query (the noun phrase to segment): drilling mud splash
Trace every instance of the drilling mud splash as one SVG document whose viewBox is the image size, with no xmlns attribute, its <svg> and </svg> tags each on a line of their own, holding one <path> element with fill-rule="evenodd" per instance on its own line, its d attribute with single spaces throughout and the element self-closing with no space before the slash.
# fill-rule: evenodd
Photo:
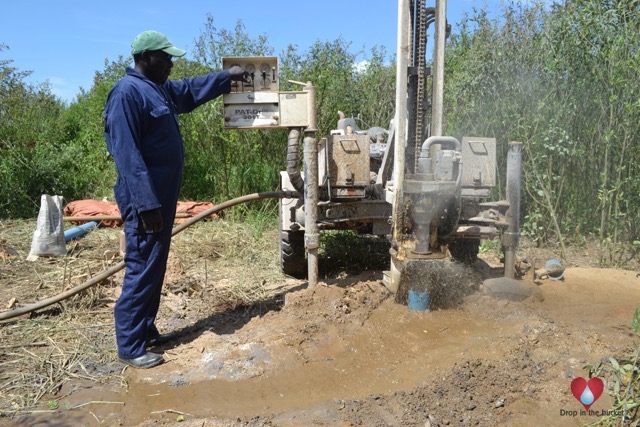
<svg viewBox="0 0 640 427">
<path fill-rule="evenodd" d="M 470 295 L 478 290 L 483 279 L 482 274 L 475 268 L 460 262 L 444 259 L 406 259 L 403 264 L 401 279 L 396 297 L 396 301 L 401 304 L 407 304 L 408 295 L 409 291 L 428 294 L 431 309 L 443 309 L 456 307 L 462 304 L 464 297 Z"/>
</svg>

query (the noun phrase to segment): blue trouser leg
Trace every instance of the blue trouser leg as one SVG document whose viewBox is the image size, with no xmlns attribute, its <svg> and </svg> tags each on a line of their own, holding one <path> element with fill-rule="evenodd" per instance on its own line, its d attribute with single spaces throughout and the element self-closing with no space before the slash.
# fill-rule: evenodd
<svg viewBox="0 0 640 427">
<path fill-rule="evenodd" d="M 125 262 L 126 268 L 123 282 L 121 295 L 115 305 L 114 312 L 118 353 L 121 358 L 135 358 L 146 354 L 145 344 L 148 339 L 158 334 L 154 324 L 160 301 L 161 291 L 165 273 L 171 238 L 171 227 L 164 227 L 162 232 L 155 234 L 138 233 L 125 229 L 126 247 Z"/>
<path fill-rule="evenodd" d="M 146 321 L 147 325 L 147 339 L 156 337 L 160 334 L 155 325 L 155 321 L 160 303 L 162 286 L 166 270 L 166 266 L 170 249 L 171 236 L 172 228 L 165 226 L 161 233 L 163 241 L 162 246 L 162 251 L 158 257 L 158 262 L 161 262 L 161 275 L 159 271 L 160 283 L 158 286 L 158 291 L 151 295 Z"/>
</svg>

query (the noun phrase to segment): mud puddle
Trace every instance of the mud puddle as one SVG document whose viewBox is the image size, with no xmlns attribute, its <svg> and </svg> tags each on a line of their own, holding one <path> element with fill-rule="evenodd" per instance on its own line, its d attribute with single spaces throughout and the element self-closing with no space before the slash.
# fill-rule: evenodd
<svg viewBox="0 0 640 427">
<path fill-rule="evenodd" d="M 250 416 L 264 411 L 292 409 L 334 398 L 357 399 L 376 393 L 386 393 L 417 386 L 434 372 L 434 368 L 446 366 L 471 354 L 491 359 L 490 343 L 500 334 L 501 329 L 496 321 L 473 321 L 461 313 L 435 313 L 431 316 L 417 313 L 406 313 L 406 309 L 389 301 L 379 308 L 358 334 L 318 348 L 303 364 L 259 377 L 231 382 L 222 380 L 202 381 L 182 388 L 160 387 L 140 382 L 132 384 L 130 395 L 146 396 L 158 393 L 148 400 L 148 404 L 162 407 L 178 401 L 187 412 L 210 416 Z M 184 395 L 186 391 L 190 396 L 185 402 Z"/>
<path fill-rule="evenodd" d="M 298 409 L 332 399 L 362 399 L 371 394 L 386 394 L 420 385 L 435 373 L 436 368 L 449 367 L 467 357 L 479 357 L 489 360 L 500 356 L 492 344 L 501 336 L 515 332 L 519 326 L 513 324 L 507 325 L 488 319 L 473 319 L 465 312 L 456 310 L 428 313 L 408 311 L 405 307 L 388 300 L 377 309 L 357 333 L 346 337 L 334 336 L 335 340 L 327 343 L 308 353 L 306 360 L 293 364 L 290 356 L 277 342 L 263 349 L 273 357 L 272 364 L 276 370 L 257 377 L 233 381 L 204 379 L 208 374 L 201 371 L 201 380 L 184 384 L 176 381 L 185 373 L 171 368 L 172 361 L 157 370 L 128 372 L 130 380 L 129 391 L 125 393 L 83 393 L 68 401 L 71 407 L 86 401 L 126 402 L 126 414 L 118 404 L 93 405 L 93 414 L 101 420 L 117 419 L 125 425 L 135 425 L 149 418 L 150 412 L 158 415 L 174 413 L 162 411 L 173 410 L 199 417 L 249 417 L 273 411 Z"/>
</svg>

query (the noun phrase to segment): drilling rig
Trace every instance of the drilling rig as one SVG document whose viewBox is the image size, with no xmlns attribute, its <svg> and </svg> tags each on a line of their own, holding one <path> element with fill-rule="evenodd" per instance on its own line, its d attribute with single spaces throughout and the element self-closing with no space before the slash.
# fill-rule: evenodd
<svg viewBox="0 0 640 427">
<path fill-rule="evenodd" d="M 223 69 L 240 64 L 250 73 L 251 83 L 235 82 L 231 93 L 224 96 L 225 127 L 229 129 L 258 128 L 288 128 L 287 167 L 280 174 L 281 189 L 300 192 L 303 198 L 281 199 L 279 209 L 280 261 L 283 272 L 294 277 L 307 277 L 310 287 L 318 282 L 318 253 L 321 232 L 325 230 L 357 230 L 390 238 L 390 270 L 385 272 L 384 284 L 402 299 L 407 290 L 402 277 L 408 265 L 421 265 L 431 269 L 450 257 L 465 264 L 475 263 L 481 240 L 501 236 L 505 254 L 505 275 L 514 278 L 515 250 L 518 242 L 521 144 L 510 144 L 507 178 L 507 201 L 490 201 L 496 182 L 496 142 L 494 138 L 466 136 L 461 139 L 443 134 L 444 56 L 446 39 L 451 31 L 446 19 L 446 0 L 437 0 L 434 7 L 428 7 L 424 0 L 398 0 L 398 23 L 395 115 L 389 126 L 361 129 L 355 119 L 337 111 L 337 128 L 322 138 L 317 137 L 316 93 L 312 82 L 290 82 L 301 86 L 299 91 L 279 92 L 277 57 L 223 58 Z"/>
</svg>

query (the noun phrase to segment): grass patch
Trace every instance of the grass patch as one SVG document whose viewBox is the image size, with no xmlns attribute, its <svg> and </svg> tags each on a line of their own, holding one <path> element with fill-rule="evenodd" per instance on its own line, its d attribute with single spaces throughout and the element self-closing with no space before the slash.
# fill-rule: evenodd
<svg viewBox="0 0 640 427">
<path fill-rule="evenodd" d="M 0 323 L 0 417 L 38 410 L 51 410 L 52 402 L 61 400 L 62 394 L 75 392 L 75 384 L 90 382 L 123 384 L 122 370 L 124 365 L 117 361 L 113 308 L 119 294 L 124 269 L 99 284 L 68 299 L 34 313 Z M 238 317 L 237 308 L 258 305 L 301 284 L 279 273 L 277 222 L 258 219 L 247 223 L 218 220 L 197 223 L 174 237 L 166 274 L 158 322 L 159 329 L 184 328 L 210 318 Z M 36 224 L 34 220 L 0 220 L 0 240 L 5 257 L 0 258 L 0 310 L 10 310 L 53 296 L 82 283 L 122 260 L 118 253 L 120 229 L 98 228 L 77 241 L 67 242 L 67 257 L 41 258 L 34 262 L 26 261 Z"/>
<path fill-rule="evenodd" d="M 618 358 L 610 357 L 599 361 L 595 364 L 587 366 L 589 377 L 599 377 L 606 380 L 608 394 L 612 397 L 613 402 L 612 406 L 602 418 L 590 426 L 640 426 L 640 345 L 636 342 L 633 346 L 625 354 Z M 640 335 L 640 306 L 635 312 L 631 324 L 631 328 Z"/>
</svg>

